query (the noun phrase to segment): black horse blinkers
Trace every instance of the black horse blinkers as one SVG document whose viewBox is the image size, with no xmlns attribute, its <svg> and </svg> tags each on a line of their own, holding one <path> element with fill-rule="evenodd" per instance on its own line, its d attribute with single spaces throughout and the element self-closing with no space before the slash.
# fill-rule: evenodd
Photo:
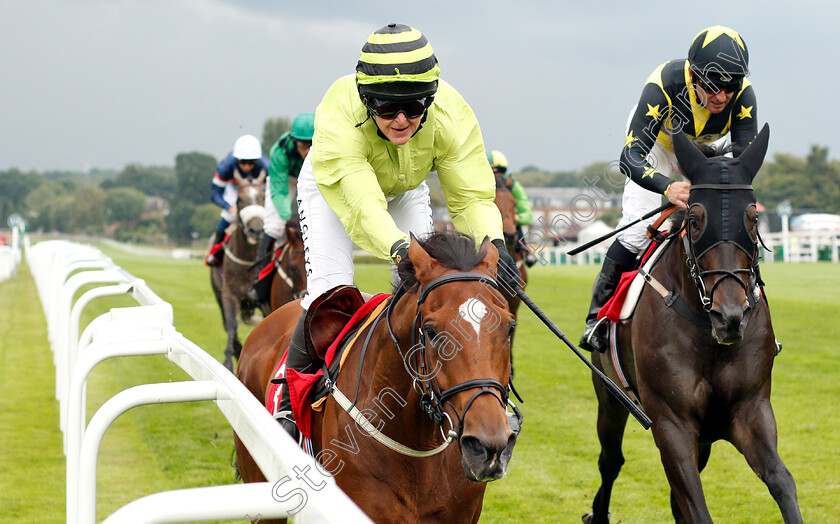
<svg viewBox="0 0 840 524">
<path fill-rule="evenodd" d="M 697 285 L 705 311 L 711 310 L 714 290 L 727 277 L 735 278 L 745 289 L 749 306 L 754 306 L 755 298 L 752 289 L 757 279 L 756 270 L 758 263 L 758 238 L 751 233 L 752 225 L 750 218 L 757 202 L 751 184 L 760 167 L 767 149 L 770 128 L 765 124 L 753 143 L 736 159 L 721 157 L 706 158 L 688 139 L 682 132 L 674 136 L 675 153 L 685 175 L 692 183 L 688 206 L 702 208 L 705 219 L 698 232 L 693 229 L 698 226 L 689 211 L 687 217 L 692 235 L 687 235 L 684 239 L 691 274 Z M 724 243 L 733 243 L 746 253 L 750 261 L 750 268 L 701 270 L 698 259 L 713 248 Z M 707 294 L 702 278 L 711 274 L 721 274 Z M 749 286 L 738 277 L 739 273 L 749 273 Z"/>
</svg>

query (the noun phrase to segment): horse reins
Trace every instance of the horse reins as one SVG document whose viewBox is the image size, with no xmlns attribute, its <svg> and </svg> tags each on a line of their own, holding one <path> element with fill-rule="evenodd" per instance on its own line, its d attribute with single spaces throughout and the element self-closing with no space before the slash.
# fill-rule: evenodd
<svg viewBox="0 0 840 524">
<path fill-rule="evenodd" d="M 230 258 L 234 262 L 240 265 L 247 266 L 251 266 L 257 261 L 253 260 L 245 260 L 237 256 L 232 252 L 228 246 L 228 242 L 227 240 L 223 242 L 223 248 L 225 256 Z M 239 228 L 239 224 L 234 224 L 234 228 Z"/>
<path fill-rule="evenodd" d="M 294 291 L 294 282 L 282 266 L 283 263 L 289 253 L 302 253 L 305 251 L 292 249 L 292 244 L 286 239 L 280 247 L 280 253 L 274 262 L 274 266 L 277 272 L 277 274 L 290 289 L 293 293 L 293 299 L 301 298 L 305 291 L 297 292 Z"/>
</svg>

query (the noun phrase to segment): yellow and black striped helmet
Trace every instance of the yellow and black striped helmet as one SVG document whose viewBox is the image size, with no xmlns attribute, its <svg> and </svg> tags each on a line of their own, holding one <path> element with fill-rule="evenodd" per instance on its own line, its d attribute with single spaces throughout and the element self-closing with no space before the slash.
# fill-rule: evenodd
<svg viewBox="0 0 840 524">
<path fill-rule="evenodd" d="M 369 36 L 362 50 L 356 69 L 356 78 L 360 94 L 368 97 L 395 100 L 417 99 L 435 94 L 437 88 L 440 69 L 432 48 L 424 35 L 418 30 L 405 25 L 392 23 L 376 31 Z"/>
<path fill-rule="evenodd" d="M 727 77 L 739 80 L 749 74 L 749 54 L 746 44 L 738 33 L 729 27 L 717 25 L 702 30 L 694 39 L 689 50 L 688 57 L 692 70 L 715 83 L 721 79 L 725 81 Z"/>
</svg>

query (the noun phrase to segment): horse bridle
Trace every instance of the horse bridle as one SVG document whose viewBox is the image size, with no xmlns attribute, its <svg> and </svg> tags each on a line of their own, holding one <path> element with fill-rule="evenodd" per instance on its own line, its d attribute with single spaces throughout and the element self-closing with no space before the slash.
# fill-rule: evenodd
<svg viewBox="0 0 840 524">
<path fill-rule="evenodd" d="M 460 439 L 463 430 L 464 420 L 468 411 L 476 399 L 483 394 L 491 394 L 498 400 L 505 410 L 508 403 L 508 392 L 506 387 L 497 380 L 490 378 L 472 379 L 441 390 L 436 378 L 426 347 L 426 339 L 423 327 L 423 319 L 420 307 L 426 299 L 430 291 L 442 285 L 453 282 L 478 281 L 491 285 L 498 289 L 498 283 L 488 275 L 474 272 L 458 272 L 444 275 L 433 280 L 427 286 L 421 286 L 418 292 L 417 311 L 412 326 L 411 340 L 415 366 L 413 372 L 408 361 L 411 355 L 403 353 L 392 327 L 391 316 L 395 305 L 407 291 L 402 283 L 388 306 L 386 317 L 386 324 L 393 343 L 400 354 L 407 370 L 414 378 L 414 389 L 420 396 L 421 409 L 440 426 L 441 432 L 445 439 Z M 444 403 L 459 393 L 473 389 L 479 389 L 470 398 L 461 414 L 454 412 L 459 421 L 457 429 L 444 408 Z M 450 430 L 444 434 L 444 421 L 448 421 Z M 498 396 L 493 390 L 498 390 Z"/>
<path fill-rule="evenodd" d="M 294 291 L 294 282 L 281 265 L 289 253 L 296 254 L 302 254 L 306 251 L 299 249 L 293 249 L 291 243 L 287 240 L 280 246 L 280 253 L 274 263 L 277 274 L 292 291 L 292 298 L 296 300 L 303 297 L 306 293 L 306 289 L 299 291 Z"/>
<path fill-rule="evenodd" d="M 705 312 L 710 312 L 712 307 L 714 293 L 718 286 L 727 278 L 733 278 L 745 291 L 749 308 L 755 307 L 756 299 L 752 290 L 758 281 L 757 271 L 758 265 L 758 249 L 759 243 L 763 244 L 759 235 L 753 243 L 752 253 L 746 252 L 750 262 L 749 268 L 703 270 L 698 258 L 709 251 L 711 247 L 698 256 L 695 251 L 693 242 L 690 238 L 690 226 L 695 223 L 695 219 L 688 212 L 682 229 L 688 229 L 683 236 L 683 241 L 687 259 L 686 262 L 690 275 L 698 289 L 700 301 Z M 739 185 L 733 184 L 698 184 L 691 187 L 692 191 L 696 189 L 747 190 L 753 191 L 753 187 L 748 184 Z M 708 293 L 703 278 L 709 275 L 722 275 L 714 281 Z M 748 285 L 740 278 L 739 274 L 749 274 Z M 708 212 L 705 220 L 709 221 Z"/>
</svg>

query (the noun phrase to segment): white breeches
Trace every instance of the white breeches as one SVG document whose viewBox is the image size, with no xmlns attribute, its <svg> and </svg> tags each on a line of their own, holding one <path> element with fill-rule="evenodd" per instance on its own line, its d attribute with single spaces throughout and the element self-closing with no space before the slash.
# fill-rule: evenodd
<svg viewBox="0 0 840 524">
<path fill-rule="evenodd" d="M 228 204 L 228 208 L 236 205 L 238 198 L 238 186 L 232 182 L 227 182 L 223 194 L 224 201 Z M 223 209 L 220 214 L 223 219 L 232 224 L 237 222 L 237 215 L 227 210 L 229 209 Z"/>
<path fill-rule="evenodd" d="M 353 251 L 354 245 L 340 220 L 324 199 L 316 185 L 310 160 L 311 150 L 303 164 L 298 180 L 297 199 L 305 252 L 307 280 L 307 294 L 300 305 L 305 309 L 321 294 L 339 285 L 352 285 L 354 276 Z M 428 187 L 424 181 L 416 188 L 388 200 L 388 211 L 398 228 L 407 234 L 412 233 L 419 238 L 424 238 L 433 232 L 433 224 Z"/>
</svg>

